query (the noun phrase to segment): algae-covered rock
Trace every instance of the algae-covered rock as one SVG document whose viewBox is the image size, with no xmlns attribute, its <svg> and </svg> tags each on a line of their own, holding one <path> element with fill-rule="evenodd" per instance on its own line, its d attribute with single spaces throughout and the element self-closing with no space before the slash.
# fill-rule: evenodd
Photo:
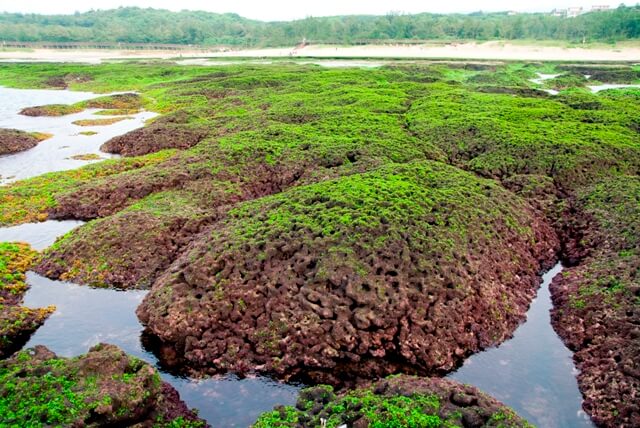
<svg viewBox="0 0 640 428">
<path fill-rule="evenodd" d="M 39 327 L 54 310 L 53 306 L 45 308 L 33 309 L 20 306 L 24 294 L 28 288 L 25 279 L 25 273 L 33 263 L 37 255 L 27 244 L 15 243 L 0 243 L 0 358 L 5 358 L 25 343 L 33 332 Z"/>
<path fill-rule="evenodd" d="M 323 426 L 334 428 L 342 426 L 358 428 L 377 427 L 409 428 L 420 427 L 462 427 L 469 428 L 492 427 L 531 427 L 531 425 L 501 403 L 471 386 L 465 385 L 446 379 L 399 376 L 385 379 L 368 386 L 336 394 L 330 386 L 318 386 L 304 390 L 300 393 L 296 406 L 278 407 L 273 411 L 262 414 L 253 427 L 257 428 L 287 427 L 294 428 L 309 428 Z"/>
<path fill-rule="evenodd" d="M 9 426 L 80 426 L 95 427 L 99 426 L 174 427 L 205 427 L 206 423 L 201 420 L 181 402 L 177 393 L 170 385 L 163 383 L 158 373 L 149 365 L 134 357 L 128 356 L 116 346 L 101 344 L 90 349 L 87 354 L 73 358 L 60 358 L 43 346 L 39 346 L 19 352 L 7 360 L 0 362 L 0 413 L 3 422 Z"/>
<path fill-rule="evenodd" d="M 525 201 L 492 182 L 435 161 L 387 166 L 374 171 L 292 189 L 237 206 L 198 240 L 153 286 L 137 313 L 150 330 L 166 343 L 177 348 L 188 364 L 196 368 L 245 372 L 251 370 L 275 372 L 282 377 L 303 376 L 336 384 L 358 376 L 369 378 L 402 370 L 434 373 L 451 370 L 469 354 L 507 339 L 521 320 L 538 285 L 538 273 L 554 260 L 558 243 L 552 230 Z"/>
<path fill-rule="evenodd" d="M 166 116 L 156 120 L 148 126 L 130 132 L 124 135 L 115 137 L 102 145 L 101 150 L 126 156 L 137 156 L 155 152 L 168 148 L 186 149 L 195 145 L 207 137 L 210 131 L 206 126 L 195 124 L 190 124 L 190 116 L 183 112 Z"/>
<path fill-rule="evenodd" d="M 46 105 L 30 107 L 25 108 L 20 111 L 20 114 L 27 116 L 37 117 L 46 116 L 54 117 L 67 115 L 80 112 L 84 110 L 83 106 L 78 105 L 56 104 L 49 104 L 51 105 Z"/>
<path fill-rule="evenodd" d="M 4 129 L 0 128 L 0 155 L 11 154 L 27 150 L 36 146 L 39 142 L 48 137 L 48 135 L 42 134 L 35 134 L 13 129 Z"/>
<path fill-rule="evenodd" d="M 578 382 L 585 399 L 583 407 L 598 425 L 607 427 L 640 426 L 640 179 L 636 176 L 608 177 L 578 193 L 574 208 L 576 214 L 568 220 L 579 233 L 579 247 L 573 249 L 573 253 L 580 257 L 578 265 L 568 269 L 553 281 L 551 288 L 554 305 L 552 320 L 554 327 L 569 348 L 575 352 L 574 360 L 579 371 Z"/>
</svg>

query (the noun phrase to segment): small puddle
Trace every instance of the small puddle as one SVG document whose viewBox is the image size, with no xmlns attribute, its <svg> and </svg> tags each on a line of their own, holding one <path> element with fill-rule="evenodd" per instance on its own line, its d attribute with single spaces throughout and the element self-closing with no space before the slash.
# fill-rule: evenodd
<svg viewBox="0 0 640 428">
<path fill-rule="evenodd" d="M 576 377 L 577 371 L 573 363 L 571 351 L 567 349 L 552 327 L 549 312 L 552 307 L 549 285 L 554 277 L 562 272 L 562 266 L 558 264 L 543 276 L 543 282 L 527 313 L 527 320 L 514 332 L 514 337 L 499 346 L 474 355 L 467 359 L 463 366 L 448 377 L 461 382 L 472 384 L 511 407 L 519 414 L 535 425 L 547 428 L 562 428 L 595 427 L 581 407 L 582 397 L 578 389 Z"/>
<path fill-rule="evenodd" d="M 549 80 L 557 77 L 561 75 L 559 74 L 551 74 L 537 73 L 538 77 L 538 78 L 528 80 L 536 84 L 543 84 L 544 80 Z"/>
<path fill-rule="evenodd" d="M 81 225 L 85 222 L 69 220 L 71 221 L 49 221 L 38 223 L 29 223 L 16 226 L 0 228 L 0 242 L 22 242 L 30 244 L 33 249 L 40 251 L 52 245 L 58 237 L 63 235 Z"/>
<path fill-rule="evenodd" d="M 549 74 L 537 73 L 538 77 L 538 78 L 533 79 L 529 79 L 530 82 L 540 85 L 542 85 L 545 80 L 549 80 L 557 77 L 561 75 L 559 74 Z M 540 88 L 540 90 L 545 92 L 551 95 L 558 95 L 560 91 L 553 89 L 546 89 Z"/>
</svg>

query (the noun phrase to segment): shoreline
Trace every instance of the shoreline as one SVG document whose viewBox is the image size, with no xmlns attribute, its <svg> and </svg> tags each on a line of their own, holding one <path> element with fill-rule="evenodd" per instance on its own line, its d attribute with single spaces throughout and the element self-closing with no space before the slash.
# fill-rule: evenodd
<svg viewBox="0 0 640 428">
<path fill-rule="evenodd" d="M 453 43 L 445 45 L 424 44 L 420 45 L 379 45 L 345 46 L 312 45 L 301 48 L 292 47 L 222 51 L 218 50 L 206 51 L 202 49 L 166 51 L 148 50 L 73 50 L 35 49 L 31 51 L 0 51 L 0 62 L 59 62 L 98 63 L 107 60 L 163 59 L 167 60 L 191 58 L 231 59 L 238 60 L 247 58 L 252 59 L 274 58 L 291 59 L 373 59 L 406 60 L 490 60 L 513 61 L 576 61 L 619 62 L 640 62 L 640 45 L 607 48 L 599 47 L 568 47 L 533 45 L 493 41 L 481 43 Z"/>
</svg>

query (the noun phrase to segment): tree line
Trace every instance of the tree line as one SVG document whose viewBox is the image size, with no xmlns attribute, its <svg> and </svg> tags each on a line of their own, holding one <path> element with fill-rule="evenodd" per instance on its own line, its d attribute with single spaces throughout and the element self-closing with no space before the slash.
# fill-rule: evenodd
<svg viewBox="0 0 640 428">
<path fill-rule="evenodd" d="M 33 42 L 99 42 L 154 43 L 259 47 L 295 45 L 304 39 L 314 43 L 330 43 L 349 44 L 371 42 L 426 40 L 562 40 L 570 42 L 587 42 L 596 41 L 611 42 L 640 38 L 640 5 L 630 6 L 621 5 L 613 10 L 587 13 L 574 18 L 567 18 L 538 13 L 512 15 L 507 13 L 437 14 L 426 13 L 409 15 L 391 13 L 384 16 L 357 15 L 353 16 L 313 17 L 287 22 L 264 22 L 247 19 L 235 14 L 221 14 L 191 11 L 172 12 L 166 10 L 126 7 L 110 10 L 98 10 L 70 15 L 49 15 L 0 13 L 0 41 Z"/>
</svg>

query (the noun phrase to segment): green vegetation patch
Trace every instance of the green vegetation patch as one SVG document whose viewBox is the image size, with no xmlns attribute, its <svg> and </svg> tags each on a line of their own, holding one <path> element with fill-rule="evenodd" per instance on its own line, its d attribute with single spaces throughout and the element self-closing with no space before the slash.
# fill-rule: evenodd
<svg viewBox="0 0 640 428">
<path fill-rule="evenodd" d="M 36 330 L 56 308 L 52 306 L 39 309 L 32 309 L 19 306 L 23 296 L 28 287 L 25 281 L 25 273 L 32 266 L 38 254 L 26 244 L 18 243 L 0 243 L 0 358 L 7 356 L 29 336 L 32 332 Z"/>
<path fill-rule="evenodd" d="M 128 119 L 133 119 L 130 117 L 113 117 L 115 118 L 93 119 L 86 119 L 78 120 L 73 122 L 74 125 L 83 126 L 104 126 L 109 125 Z"/>
<path fill-rule="evenodd" d="M 475 426 L 490 427 L 532 427 L 527 422 L 520 418 L 511 410 L 473 388 L 464 386 L 445 380 L 399 376 L 380 381 L 369 387 L 346 391 L 337 395 L 330 386 L 318 386 L 301 391 L 296 407 L 289 406 L 277 408 L 273 411 L 262 414 L 253 427 L 258 428 L 285 427 L 319 427 L 336 428 L 343 425 L 352 426 L 367 426 L 373 428 L 443 428 L 463 426 L 463 419 L 467 424 L 473 419 Z"/>
<path fill-rule="evenodd" d="M 20 114 L 28 116 L 62 116 L 80 112 L 84 110 L 83 106 L 78 105 L 56 104 L 49 105 L 30 107 L 21 110 Z"/>
<path fill-rule="evenodd" d="M 117 174 L 134 169 L 138 169 L 162 162 L 173 156 L 176 152 L 168 150 L 137 158 L 110 160 L 97 164 L 88 166 L 74 170 L 50 173 L 0 187 L 0 225 L 12 225 L 37 221 L 43 221 L 47 219 L 49 211 L 57 205 L 55 197 L 83 184 L 99 178 Z"/>
<path fill-rule="evenodd" d="M 563 188 L 575 189 L 600 177 L 619 171 L 636 171 L 640 162 L 640 136 L 634 127 L 639 118 L 638 101 L 631 96 L 610 98 L 579 91 L 569 92 L 553 98 L 527 98 L 504 94 L 490 94 L 474 92 L 464 88 L 436 83 L 430 85 L 424 98 L 414 102 L 407 116 L 408 127 L 419 137 L 443 150 L 451 163 L 486 176 L 504 179 L 516 174 L 538 174 L 550 176 Z"/>
<path fill-rule="evenodd" d="M 20 296 L 26 291 L 27 287 L 25 283 L 25 272 L 31 267 L 38 253 L 31 249 L 29 245 L 20 243 L 0 243 L 0 304 L 7 300 L 11 301 L 14 300 L 13 296 Z"/>
<path fill-rule="evenodd" d="M 102 344 L 94 347 L 85 355 L 69 359 L 60 358 L 42 346 L 19 352 L 11 358 L 0 363 L 0 413 L 5 424 L 27 426 L 51 425 L 55 426 L 90 425 L 129 425 L 146 422 L 161 427 L 204 427 L 204 423 L 191 414 L 170 414 L 171 404 L 163 395 L 162 382 L 158 373 L 150 366 L 137 358 L 128 356 L 115 346 Z"/>
</svg>

